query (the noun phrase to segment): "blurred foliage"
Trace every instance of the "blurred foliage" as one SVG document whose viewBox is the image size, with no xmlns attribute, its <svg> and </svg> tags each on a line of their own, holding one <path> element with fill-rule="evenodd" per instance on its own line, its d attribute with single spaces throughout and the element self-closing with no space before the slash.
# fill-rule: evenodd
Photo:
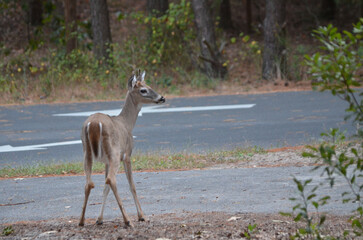
<svg viewBox="0 0 363 240">
<path fill-rule="evenodd" d="M 314 86 L 321 91 L 329 90 L 333 94 L 346 101 L 349 103 L 349 108 L 345 111 L 352 113 L 347 117 L 355 115 L 354 121 L 363 122 L 363 92 L 355 89 L 362 86 L 362 78 L 358 75 L 358 71 L 363 62 L 363 17 L 358 23 L 354 25 L 353 32 L 345 31 L 341 34 L 336 28 L 329 24 L 327 27 L 320 27 L 314 31 L 314 35 L 322 44 L 321 49 L 324 52 L 318 52 L 311 56 L 306 56 L 307 61 L 306 62 L 309 68 L 309 72 L 314 78 L 313 86 Z"/>
<path fill-rule="evenodd" d="M 344 239 L 359 238 L 363 237 L 363 132 L 361 128 L 363 117 L 363 91 L 357 88 L 362 86 L 362 80 L 357 73 L 362 64 L 362 46 L 363 18 L 354 27 L 352 32 L 346 31 L 339 33 L 337 28 L 330 25 L 326 27 L 320 27 L 314 31 L 314 35 L 321 43 L 321 51 L 310 56 L 306 56 L 306 62 L 310 73 L 318 90 L 323 91 L 327 90 L 347 102 L 349 106 L 346 110 L 357 125 L 357 131 L 356 140 L 346 146 L 338 147 L 346 141 L 345 134 L 331 128 L 329 132 L 320 134 L 326 139 L 319 147 L 309 146 L 309 151 L 303 153 L 303 156 L 315 159 L 317 166 L 314 170 L 322 169 L 321 175 L 326 177 L 326 181 L 322 184 L 315 184 L 311 187 L 312 179 L 304 180 L 294 179 L 300 197 L 289 199 L 295 203 L 292 213 L 282 213 L 294 217 L 295 222 L 304 222 L 306 226 L 302 228 L 291 238 L 296 239 L 335 239 L 322 233 L 326 216 L 319 213 L 319 209 L 330 201 L 330 195 L 320 197 L 319 187 L 327 183 L 332 189 L 336 184 L 336 177 L 341 177 L 348 186 L 341 195 L 342 204 L 350 204 L 356 207 L 351 214 L 351 231 L 346 230 L 342 235 Z M 312 207 L 318 215 L 314 217 L 310 212 Z"/>
<path fill-rule="evenodd" d="M 189 1 L 181 0 L 180 3 L 170 3 L 169 8 L 166 12 L 166 14 L 156 18 L 156 15 L 146 15 L 140 12 L 133 15 L 136 20 L 141 24 L 147 25 L 149 38 L 147 43 L 144 47 L 147 54 L 146 60 L 155 66 L 162 65 L 167 65 L 172 66 L 189 63 L 189 68 L 191 63 L 186 48 L 191 48 L 194 43 L 195 45 L 196 33 L 194 27 L 194 15 Z"/>
<path fill-rule="evenodd" d="M 255 40 L 251 39 L 250 35 L 245 35 L 244 33 L 240 33 L 239 36 L 240 41 L 239 42 L 239 49 L 238 53 L 240 57 L 236 59 L 235 58 L 236 62 L 241 61 L 252 61 L 255 66 L 258 67 L 262 65 L 262 59 L 261 55 L 262 51 L 262 48 L 259 43 Z M 229 40 L 232 44 L 237 43 L 237 41 L 235 37 L 233 37 Z"/>
<path fill-rule="evenodd" d="M 10 92 L 15 101 L 27 99 L 29 93 L 37 88 L 43 98 L 50 96 L 61 86 L 82 86 L 107 89 L 124 89 L 126 85 L 126 79 L 133 69 L 138 68 L 146 69 L 148 84 L 155 84 L 173 93 L 178 93 L 178 86 L 187 83 L 196 87 L 215 87 L 215 82 L 199 74 L 192 62 L 194 52 L 198 52 L 196 41 L 196 33 L 194 27 L 194 18 L 190 2 L 182 0 L 178 3 L 171 3 L 165 15 L 158 17 L 151 15 L 146 15 L 142 12 L 127 14 L 118 13 L 118 21 L 136 21 L 140 30 L 146 28 L 147 30 L 127 35 L 121 42 L 112 44 L 111 48 L 110 57 L 108 64 L 102 64 L 103 60 L 98 61 L 93 58 L 92 50 L 92 35 L 90 21 L 77 22 L 77 31 L 73 33 L 77 38 L 77 49 L 66 55 L 65 48 L 65 33 L 64 18 L 55 12 L 55 6 L 47 1 L 42 25 L 31 31 L 30 41 L 24 51 L 16 55 L 8 56 L 11 50 L 0 44 L 0 54 L 6 58 L 0 64 L 0 92 Z M 7 7 L 17 7 L 15 4 Z"/>
<path fill-rule="evenodd" d="M 160 17 L 143 12 L 123 11 L 119 3 L 111 2 L 110 8 L 118 11 L 110 12 L 111 26 L 117 26 L 121 24 L 123 29 L 112 30 L 118 34 L 111 47 L 110 57 L 108 64 L 101 64 L 104 60 L 96 61 L 93 56 L 92 49 L 92 32 L 90 18 L 77 22 L 77 31 L 71 34 L 77 37 L 77 49 L 67 55 L 65 51 L 65 24 L 62 10 L 57 1 L 41 1 L 43 5 L 42 23 L 33 27 L 29 21 L 30 1 L 22 0 L 0 0 L 0 26 L 3 31 L 0 42 L 0 92 L 5 102 L 17 102 L 29 99 L 48 98 L 52 101 L 63 91 L 72 91 L 79 95 L 79 99 L 103 98 L 110 95 L 109 92 L 118 93 L 125 88 L 127 78 L 134 68 L 141 68 L 146 70 L 148 83 L 156 85 L 163 91 L 178 95 L 183 89 L 202 88 L 215 89 L 219 84 L 218 79 L 211 79 L 200 73 L 198 56 L 199 52 L 199 45 L 195 38 L 197 34 L 194 24 L 194 17 L 190 1 L 186 0 L 170 1 L 169 9 Z M 224 61 L 223 66 L 228 68 L 229 77 L 234 83 L 257 82 L 260 78 L 263 47 L 261 43 L 261 35 L 258 26 L 253 27 L 256 31 L 247 35 L 242 33 L 238 35 L 239 30 L 227 32 L 218 27 L 219 18 L 218 13 L 220 1 L 213 1 L 212 8 L 214 13 L 217 38 Z M 303 65 L 303 55 L 312 51 L 313 47 L 307 43 L 292 43 L 287 50 L 289 61 L 289 80 L 305 79 L 307 65 Z M 355 55 L 356 63 L 363 51 L 361 48 Z M 349 49 L 357 45 L 360 41 L 351 45 Z M 350 40 L 343 34 L 346 41 Z"/>
</svg>

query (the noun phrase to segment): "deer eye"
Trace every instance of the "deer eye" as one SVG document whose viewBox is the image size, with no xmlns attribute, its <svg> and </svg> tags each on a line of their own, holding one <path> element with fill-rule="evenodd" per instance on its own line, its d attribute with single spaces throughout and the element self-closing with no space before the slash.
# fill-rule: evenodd
<svg viewBox="0 0 363 240">
<path fill-rule="evenodd" d="M 140 93 L 145 94 L 147 93 L 147 90 L 146 89 L 142 89 L 141 88 Z"/>
</svg>

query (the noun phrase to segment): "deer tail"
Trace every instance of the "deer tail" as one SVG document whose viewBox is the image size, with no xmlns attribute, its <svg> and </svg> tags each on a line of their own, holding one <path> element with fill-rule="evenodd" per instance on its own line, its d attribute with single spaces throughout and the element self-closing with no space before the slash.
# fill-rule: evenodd
<svg viewBox="0 0 363 240">
<path fill-rule="evenodd" d="M 102 124 L 100 121 L 98 124 L 94 122 L 90 122 L 87 124 L 86 133 L 86 143 L 90 148 L 92 152 L 93 158 L 98 160 L 101 158 L 102 144 Z"/>
</svg>

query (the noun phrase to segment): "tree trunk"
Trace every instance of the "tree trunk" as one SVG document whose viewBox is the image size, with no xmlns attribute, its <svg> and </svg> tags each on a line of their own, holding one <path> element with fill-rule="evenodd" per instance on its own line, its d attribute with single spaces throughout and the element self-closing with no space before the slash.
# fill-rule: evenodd
<svg viewBox="0 0 363 240">
<path fill-rule="evenodd" d="M 112 41 L 111 36 L 109 21 L 109 15 L 108 8 L 106 0 L 90 0 L 91 14 L 91 19 L 93 35 L 93 51 L 97 59 L 102 60 L 102 59 L 106 60 L 109 59 L 111 49 L 110 45 Z M 108 63 L 105 60 L 104 63 Z"/>
<path fill-rule="evenodd" d="M 76 10 L 76 0 L 64 0 L 64 7 L 65 25 L 65 29 L 66 49 L 67 53 L 69 53 L 75 49 L 76 49 L 77 45 L 77 38 L 75 35 L 77 28 L 76 19 L 77 21 Z"/>
<path fill-rule="evenodd" d="M 222 66 L 221 61 L 221 57 L 216 45 L 216 42 L 214 26 L 208 3 L 208 0 L 192 0 L 192 5 L 195 17 L 195 22 L 197 30 L 198 39 L 201 51 L 201 56 L 199 57 L 203 62 L 204 68 L 203 70 L 209 77 L 218 78 L 218 77 L 223 78 L 227 72 L 226 68 Z"/>
<path fill-rule="evenodd" d="M 233 25 L 231 17 L 231 13 L 230 2 L 229 0 L 222 0 L 220 6 L 220 25 L 222 29 L 228 30 L 233 29 Z"/>
<path fill-rule="evenodd" d="M 264 47 L 263 58 L 262 75 L 263 79 L 270 80 L 277 78 L 283 77 L 286 72 L 286 29 L 285 25 L 286 5 L 286 0 L 266 0 L 266 14 L 264 22 Z"/>
<path fill-rule="evenodd" d="M 322 3 L 321 7 L 320 12 L 321 17 L 326 20 L 333 20 L 335 16 L 336 8 L 336 1 L 334 0 L 323 0 Z"/>
<path fill-rule="evenodd" d="M 42 24 L 43 9 L 43 5 L 42 0 L 31 0 L 30 3 L 30 24 L 33 26 L 38 26 Z"/>
<path fill-rule="evenodd" d="M 246 18 L 247 32 L 250 33 L 252 32 L 252 11 L 251 0 L 246 0 Z"/>
<path fill-rule="evenodd" d="M 150 15 L 154 15 L 157 17 L 159 17 L 165 14 L 168 9 L 169 4 L 168 0 L 147 0 L 147 8 L 148 12 Z"/>
</svg>

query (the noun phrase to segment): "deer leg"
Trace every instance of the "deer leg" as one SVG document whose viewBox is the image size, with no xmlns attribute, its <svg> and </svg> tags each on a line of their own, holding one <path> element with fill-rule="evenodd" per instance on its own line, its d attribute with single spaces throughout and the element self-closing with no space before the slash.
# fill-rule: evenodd
<svg viewBox="0 0 363 240">
<path fill-rule="evenodd" d="M 126 175 L 129 184 L 130 190 L 133 196 L 134 201 L 137 209 L 138 216 L 138 220 L 141 221 L 145 221 L 145 217 L 140 205 L 136 192 L 136 190 L 132 175 L 132 170 L 131 165 L 130 156 L 128 156 L 124 155 L 123 162 Z"/>
<path fill-rule="evenodd" d="M 89 196 L 90 193 L 92 188 L 94 188 L 94 184 L 91 179 L 92 169 L 92 156 L 86 150 L 84 160 L 84 168 L 86 176 L 85 195 L 85 197 L 83 205 L 82 212 L 79 224 L 79 226 L 84 226 L 85 214 L 87 204 Z"/>
<path fill-rule="evenodd" d="M 105 184 L 103 194 L 103 201 L 100 215 L 99 216 L 97 221 L 96 222 L 97 225 L 99 225 L 103 224 L 103 217 L 104 209 L 106 202 L 106 200 L 110 190 L 110 186 L 109 184 Z M 105 179 L 107 179 L 109 169 L 109 165 L 107 163 L 105 166 Z"/>
<path fill-rule="evenodd" d="M 122 201 L 119 195 L 118 194 L 116 183 L 116 176 L 119 166 L 119 159 L 121 158 L 113 158 L 110 162 L 110 170 L 109 175 L 108 175 L 106 180 L 106 184 L 109 184 L 114 194 L 120 209 L 123 216 L 124 221 L 126 225 L 126 226 L 133 227 L 133 226 L 123 206 Z M 113 162 L 113 160 L 114 159 L 117 161 Z"/>
</svg>

